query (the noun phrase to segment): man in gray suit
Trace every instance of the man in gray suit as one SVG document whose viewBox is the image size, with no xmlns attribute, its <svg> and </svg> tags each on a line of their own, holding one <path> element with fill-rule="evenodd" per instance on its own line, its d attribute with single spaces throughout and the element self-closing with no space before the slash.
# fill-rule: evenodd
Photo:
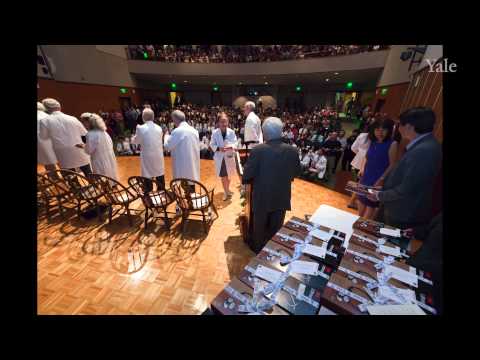
<svg viewBox="0 0 480 360">
<path fill-rule="evenodd" d="M 432 133 L 435 122 L 435 114 L 431 109 L 422 107 L 409 109 L 400 115 L 399 130 L 402 136 L 410 141 L 402 158 L 387 176 L 381 191 L 375 192 L 370 196 L 371 200 L 378 200 L 383 203 L 384 213 L 384 222 L 389 225 L 403 229 L 413 228 L 427 224 L 431 219 L 433 190 L 436 176 L 438 175 L 442 159 L 442 153 L 441 146 Z"/>
<path fill-rule="evenodd" d="M 291 183 L 301 170 L 297 150 L 292 146 L 282 142 L 282 135 L 283 123 L 279 118 L 269 117 L 264 122 L 262 128 L 266 143 L 258 145 L 251 151 L 244 169 L 242 183 L 253 183 L 252 207 L 253 211 L 253 235 L 248 246 L 257 254 L 281 227 L 284 221 L 286 210 L 291 210 Z"/>
</svg>

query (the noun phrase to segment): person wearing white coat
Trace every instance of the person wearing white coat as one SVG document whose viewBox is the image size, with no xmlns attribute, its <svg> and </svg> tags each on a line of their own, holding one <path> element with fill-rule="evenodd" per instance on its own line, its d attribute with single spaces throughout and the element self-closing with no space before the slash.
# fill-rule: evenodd
<svg viewBox="0 0 480 360">
<path fill-rule="evenodd" d="M 361 177 L 363 173 L 366 161 L 366 155 L 368 151 L 370 145 L 370 141 L 368 136 L 368 132 L 359 134 L 354 142 L 351 147 L 352 152 L 356 154 L 351 163 L 352 167 L 353 167 L 359 171 L 359 176 Z M 352 193 L 349 204 L 347 206 L 350 208 L 357 209 L 356 201 L 357 195 L 354 193 Z"/>
<path fill-rule="evenodd" d="M 90 113 L 85 113 L 81 115 L 81 119 L 86 121 L 87 127 L 89 130 L 86 136 L 86 144 L 78 145 L 84 148 L 85 152 L 90 155 L 92 169 L 93 173 L 107 176 L 118 181 L 118 176 L 117 163 L 113 147 L 113 143 L 110 136 L 106 131 L 106 126 L 103 120 L 99 115 Z"/>
<path fill-rule="evenodd" d="M 171 152 L 173 172 L 173 179 L 182 178 L 198 181 L 200 181 L 200 141 L 198 131 L 187 123 L 183 112 L 179 110 L 172 111 L 171 117 L 177 127 L 172 132 L 170 137 L 165 144 L 166 149 Z"/>
<path fill-rule="evenodd" d="M 46 171 L 52 171 L 56 169 L 57 158 L 56 157 L 51 140 L 50 139 L 44 140 L 40 137 L 40 125 L 43 120 L 49 116 L 45 111 L 45 108 L 41 102 L 37 102 L 37 163 L 41 164 L 45 167 Z"/>
<path fill-rule="evenodd" d="M 164 167 L 163 134 L 161 127 L 153 122 L 154 118 L 154 114 L 153 110 L 149 108 L 145 108 L 142 113 L 142 118 L 145 124 L 137 125 L 135 136 L 132 140 L 132 143 L 140 145 L 141 172 L 141 176 L 150 179 L 155 178 L 159 188 L 164 189 L 165 187 Z"/>
<path fill-rule="evenodd" d="M 45 140 L 51 139 L 54 151 L 58 160 L 59 164 L 62 169 L 68 169 L 74 171 L 78 168 L 86 175 L 91 174 L 90 157 L 86 154 L 84 150 L 76 146 L 83 143 L 82 137 L 86 136 L 87 131 L 81 122 L 75 117 L 62 113 L 60 103 L 54 99 L 48 98 L 41 101 L 49 114 L 40 124 L 40 137 Z"/>
<path fill-rule="evenodd" d="M 314 155 L 317 155 L 316 160 L 313 161 L 313 167 L 309 170 L 312 172 L 317 174 L 318 179 L 323 179 L 325 175 L 327 166 L 327 162 L 328 162 L 323 150 L 319 149 L 317 153 Z"/>
<path fill-rule="evenodd" d="M 244 138 L 244 143 L 251 142 L 255 142 L 247 147 L 252 148 L 259 144 L 263 143 L 263 139 L 262 126 L 261 121 L 258 116 L 254 113 L 255 105 L 252 101 L 247 101 L 244 106 L 244 113 L 246 117 L 245 123 Z"/>
<path fill-rule="evenodd" d="M 230 178 L 236 173 L 235 150 L 237 143 L 237 139 L 234 131 L 228 127 L 229 121 L 227 114 L 223 112 L 219 114 L 218 123 L 218 128 L 213 131 L 210 146 L 214 153 L 214 157 L 216 173 L 221 179 L 224 191 L 223 201 L 225 201 L 234 194 L 229 190 Z"/>
</svg>

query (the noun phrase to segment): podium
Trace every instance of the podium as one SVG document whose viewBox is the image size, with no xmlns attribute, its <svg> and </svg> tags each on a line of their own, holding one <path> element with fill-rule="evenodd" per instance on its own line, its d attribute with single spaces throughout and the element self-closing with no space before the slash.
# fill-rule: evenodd
<svg viewBox="0 0 480 360">
<path fill-rule="evenodd" d="M 244 193 L 245 203 L 243 209 L 239 216 L 239 226 L 241 231 L 242 237 L 245 243 L 249 243 L 253 233 L 253 213 L 252 204 L 253 184 L 245 184 L 245 195 Z M 236 158 L 237 172 L 240 179 L 240 183 L 242 183 L 243 172 L 243 168 L 248 158 L 249 149 L 247 144 L 247 149 L 238 149 L 236 153 Z"/>
</svg>

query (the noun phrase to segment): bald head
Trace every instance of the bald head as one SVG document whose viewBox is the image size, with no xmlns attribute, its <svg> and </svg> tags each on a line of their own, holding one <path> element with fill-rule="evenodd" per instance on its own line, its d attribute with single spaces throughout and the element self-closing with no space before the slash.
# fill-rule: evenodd
<svg viewBox="0 0 480 360">
<path fill-rule="evenodd" d="M 262 126 L 263 134 L 264 134 L 264 138 L 268 141 L 276 139 L 280 139 L 282 136 L 283 125 L 282 121 L 278 118 L 274 117 L 268 117 L 264 122 Z"/>
<path fill-rule="evenodd" d="M 176 110 L 172 112 L 171 117 L 177 127 L 181 122 L 185 121 L 185 115 L 182 111 L 178 110 Z"/>
<path fill-rule="evenodd" d="M 55 99 L 51 98 L 47 98 L 43 100 L 42 99 L 42 103 L 48 113 L 51 113 L 55 111 L 60 111 L 61 107 L 60 103 Z"/>
<path fill-rule="evenodd" d="M 145 108 L 142 113 L 142 117 L 143 121 L 153 121 L 154 119 L 154 111 L 150 108 Z"/>
</svg>

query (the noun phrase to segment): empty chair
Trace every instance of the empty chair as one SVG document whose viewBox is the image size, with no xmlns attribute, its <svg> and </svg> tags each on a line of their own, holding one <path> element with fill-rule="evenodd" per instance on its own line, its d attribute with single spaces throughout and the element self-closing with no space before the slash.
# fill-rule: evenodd
<svg viewBox="0 0 480 360">
<path fill-rule="evenodd" d="M 96 185 L 101 188 L 109 204 L 109 223 L 111 223 L 113 216 L 123 209 L 126 212 L 122 213 L 127 215 L 130 226 L 133 226 L 131 214 L 130 204 L 141 197 L 135 192 L 132 186 L 126 187 L 116 180 L 104 175 L 96 174 L 90 174 L 91 177 Z M 112 208 L 115 206 L 121 207 L 114 213 Z"/>
<path fill-rule="evenodd" d="M 99 202 L 104 199 L 104 193 L 101 187 L 97 186 L 94 181 L 77 172 L 61 169 L 63 170 L 56 170 L 57 174 L 61 175 L 64 181 L 69 187 L 73 194 L 77 202 L 77 215 L 80 216 L 82 211 L 82 205 L 86 204 L 88 207 L 92 207 L 97 210 L 98 221 L 102 220 Z"/>
<path fill-rule="evenodd" d="M 210 207 L 218 217 L 218 213 L 213 201 L 214 189 L 208 191 L 205 186 L 199 182 L 193 180 L 180 178 L 178 179 L 173 179 L 170 184 L 170 190 L 174 193 L 176 201 L 182 212 L 182 233 L 184 233 L 187 219 L 191 216 L 201 216 L 205 233 L 208 233 L 208 225 L 213 219 L 207 220 L 206 212 L 209 213 Z"/>
<path fill-rule="evenodd" d="M 64 218 L 64 213 L 65 209 L 64 204 L 73 201 L 71 192 L 67 184 L 60 178 L 53 174 L 46 173 L 44 174 L 37 174 L 37 202 L 40 202 L 45 208 L 47 219 L 50 220 L 51 210 L 57 207 L 63 220 Z"/>
<path fill-rule="evenodd" d="M 146 229 L 149 218 L 155 218 L 155 212 L 160 213 L 167 229 L 170 229 L 170 220 L 167 214 L 176 214 L 173 212 L 168 212 L 167 207 L 175 201 L 174 194 L 162 188 L 162 184 L 158 184 L 154 179 L 138 176 L 134 176 L 127 179 L 130 186 L 140 197 L 145 207 L 145 229 Z M 153 189 L 153 184 L 156 184 L 156 190 Z"/>
</svg>

